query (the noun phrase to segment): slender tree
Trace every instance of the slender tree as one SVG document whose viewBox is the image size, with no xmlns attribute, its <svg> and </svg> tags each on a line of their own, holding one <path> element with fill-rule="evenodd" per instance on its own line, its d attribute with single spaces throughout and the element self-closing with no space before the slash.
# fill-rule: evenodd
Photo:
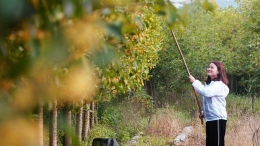
<svg viewBox="0 0 260 146">
<path fill-rule="evenodd" d="M 72 142 L 71 136 L 72 132 L 71 134 L 72 130 L 71 132 L 72 128 L 71 130 L 72 126 L 71 128 L 72 124 L 71 126 L 72 123 L 71 118 L 72 114 L 71 110 L 68 106 L 64 106 L 66 107 L 63 107 L 63 115 L 64 113 L 63 122 L 64 134 L 63 145 L 66 146 L 71 146 Z"/>
<path fill-rule="evenodd" d="M 38 117 L 39 131 L 39 146 L 44 146 L 44 129 L 43 122 L 44 118 L 43 115 L 43 111 L 44 111 L 42 106 L 40 106 L 38 110 Z"/>
<path fill-rule="evenodd" d="M 83 125 L 83 106 L 82 101 L 79 105 L 78 109 L 77 107 L 76 116 L 76 120 L 77 118 L 76 123 L 76 134 L 79 141 L 82 141 L 82 137 Z"/>
<path fill-rule="evenodd" d="M 88 137 L 88 133 L 90 129 L 90 104 L 88 103 L 83 104 L 85 105 L 84 109 L 84 113 L 83 126 L 82 140 L 85 141 L 86 141 Z"/>
<path fill-rule="evenodd" d="M 49 137 L 49 146 L 56 146 L 58 145 L 58 141 L 56 140 L 58 140 L 57 129 L 58 131 L 57 126 L 58 110 L 57 105 L 57 101 L 55 101 L 54 100 L 53 105 L 50 116 L 50 123 L 49 134 L 50 132 Z"/>
</svg>

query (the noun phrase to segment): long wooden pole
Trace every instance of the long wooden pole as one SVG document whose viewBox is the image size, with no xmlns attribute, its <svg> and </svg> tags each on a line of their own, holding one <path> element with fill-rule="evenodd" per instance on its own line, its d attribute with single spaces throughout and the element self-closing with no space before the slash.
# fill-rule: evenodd
<svg viewBox="0 0 260 146">
<path fill-rule="evenodd" d="M 171 31 L 172 35 L 172 36 L 174 39 L 179 52 L 181 56 L 182 60 L 184 64 L 188 75 L 190 76 L 191 74 L 190 73 L 184 57 L 181 50 L 177 40 L 173 31 Z M 194 88 L 193 86 L 193 90 L 195 95 L 195 99 L 199 109 L 199 113 L 202 114 L 201 111 L 202 113 L 202 109 L 200 103 L 198 99 L 198 97 Z M 201 123 L 203 126 L 203 120 L 201 117 Z"/>
</svg>

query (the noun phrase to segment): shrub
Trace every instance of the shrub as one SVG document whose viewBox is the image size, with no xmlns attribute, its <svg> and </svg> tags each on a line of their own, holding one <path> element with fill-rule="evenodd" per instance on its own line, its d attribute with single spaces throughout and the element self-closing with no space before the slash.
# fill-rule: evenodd
<svg viewBox="0 0 260 146">
<path fill-rule="evenodd" d="M 91 145 L 94 138 L 116 138 L 116 134 L 115 131 L 108 126 L 100 124 L 95 126 L 90 130 L 89 135 L 87 142 L 86 146 L 87 145 Z"/>
</svg>

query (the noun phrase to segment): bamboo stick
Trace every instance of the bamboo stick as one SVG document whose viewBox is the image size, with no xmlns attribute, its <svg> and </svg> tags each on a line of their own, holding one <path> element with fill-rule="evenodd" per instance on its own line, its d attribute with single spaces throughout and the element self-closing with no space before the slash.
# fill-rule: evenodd
<svg viewBox="0 0 260 146">
<path fill-rule="evenodd" d="M 184 57 L 179 45 L 177 40 L 173 31 L 171 31 L 172 36 L 174 39 L 176 45 L 181 56 L 183 62 L 185 66 L 188 76 L 190 76 L 191 75 L 187 65 Z M 193 90 L 195 95 L 195 99 L 199 109 L 199 113 L 202 114 L 201 111 L 202 113 L 202 109 L 200 103 L 198 99 L 198 96 L 193 86 Z M 203 120 L 201 117 L 201 123 L 203 126 Z"/>
</svg>

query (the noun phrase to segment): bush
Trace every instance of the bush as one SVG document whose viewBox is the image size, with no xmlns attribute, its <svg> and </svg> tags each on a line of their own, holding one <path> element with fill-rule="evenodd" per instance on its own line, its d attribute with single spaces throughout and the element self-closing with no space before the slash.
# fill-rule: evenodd
<svg viewBox="0 0 260 146">
<path fill-rule="evenodd" d="M 129 140 L 139 132 L 143 131 L 148 125 L 149 118 L 149 112 L 146 107 L 142 105 L 142 103 L 132 101 L 129 99 L 126 100 L 119 103 L 103 103 L 102 108 L 99 112 L 100 118 L 99 122 L 104 125 L 108 125 L 115 131 L 117 140 L 119 142 L 125 142 Z"/>
<path fill-rule="evenodd" d="M 108 126 L 100 124 L 95 126 L 90 130 L 89 136 L 87 142 L 86 146 L 87 145 L 92 145 L 92 142 L 94 138 L 116 138 L 116 134 L 115 131 Z"/>
<path fill-rule="evenodd" d="M 254 103 L 252 103 L 252 98 L 244 96 L 237 95 L 233 94 L 229 94 L 227 98 L 226 97 L 227 105 L 227 110 L 228 114 L 235 116 L 240 116 L 246 113 L 249 113 L 253 111 L 253 112 L 258 113 L 260 112 L 260 105 L 259 98 L 256 98 Z"/>
</svg>

